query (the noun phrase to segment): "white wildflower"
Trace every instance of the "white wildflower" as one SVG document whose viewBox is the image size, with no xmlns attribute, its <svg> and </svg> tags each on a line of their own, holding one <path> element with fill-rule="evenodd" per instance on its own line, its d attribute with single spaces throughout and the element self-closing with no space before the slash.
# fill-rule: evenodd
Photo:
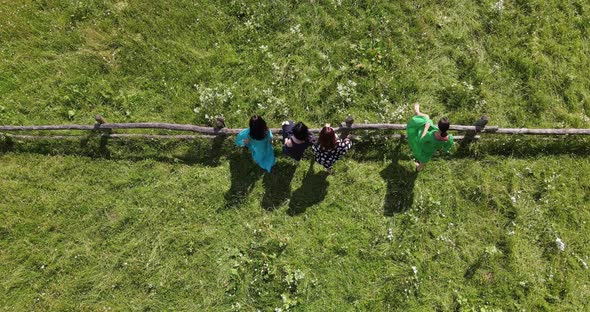
<svg viewBox="0 0 590 312">
<path fill-rule="evenodd" d="M 555 240 L 557 246 L 560 251 L 564 251 L 565 249 L 565 245 L 563 241 L 559 238 L 556 238 L 556 242 Z"/>
<path fill-rule="evenodd" d="M 465 81 L 462 82 L 462 83 L 467 89 L 471 91 L 472 90 L 474 90 L 474 86 L 472 84 L 468 83 Z"/>
<path fill-rule="evenodd" d="M 349 80 L 345 83 L 337 83 L 337 92 L 340 97 L 347 103 L 352 103 L 353 101 L 353 97 L 356 96 L 356 91 L 355 87 L 357 86 L 357 83 L 351 80 Z"/>
<path fill-rule="evenodd" d="M 573 254 L 581 264 L 583 267 L 583 268 L 587 270 L 588 269 L 588 265 L 587 264 L 582 258 L 578 256 L 575 253 Z"/>
<path fill-rule="evenodd" d="M 291 33 L 296 34 L 300 33 L 300 31 L 301 25 L 299 24 L 296 25 L 291 27 L 290 30 Z"/>
<path fill-rule="evenodd" d="M 502 0 L 498 0 L 492 7 L 492 9 L 498 12 L 502 12 L 504 9 L 504 1 Z"/>
</svg>

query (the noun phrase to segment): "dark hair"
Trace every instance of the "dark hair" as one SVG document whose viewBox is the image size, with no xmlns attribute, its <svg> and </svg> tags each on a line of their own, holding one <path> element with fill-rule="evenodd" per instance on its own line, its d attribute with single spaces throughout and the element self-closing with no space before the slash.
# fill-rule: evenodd
<svg viewBox="0 0 590 312">
<path fill-rule="evenodd" d="M 334 130 L 330 127 L 324 127 L 321 131 L 319 135 L 318 140 L 320 147 L 324 150 L 331 150 L 335 148 L 336 146 L 336 136 Z"/>
<path fill-rule="evenodd" d="M 299 140 L 304 141 L 308 139 L 310 135 L 309 131 L 307 126 L 301 122 L 298 122 L 294 127 L 292 130 L 294 137 L 298 139 Z"/>
<path fill-rule="evenodd" d="M 266 123 L 263 118 L 257 115 L 253 115 L 255 116 L 252 116 L 249 122 L 249 126 L 250 132 L 249 134 L 252 139 L 259 140 L 263 140 L 268 134 L 268 128 Z"/>
<path fill-rule="evenodd" d="M 438 129 L 439 127 L 441 137 L 445 137 L 447 136 L 447 132 L 450 126 L 450 123 L 448 119 L 446 118 L 441 118 L 441 119 L 438 123 Z"/>
</svg>

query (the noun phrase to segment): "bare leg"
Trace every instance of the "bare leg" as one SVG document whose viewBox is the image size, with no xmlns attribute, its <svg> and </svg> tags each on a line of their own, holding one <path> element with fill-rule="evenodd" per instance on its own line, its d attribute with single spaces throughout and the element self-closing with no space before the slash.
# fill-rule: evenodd
<svg viewBox="0 0 590 312">
<path fill-rule="evenodd" d="M 419 103 L 415 103 L 414 106 L 414 111 L 415 115 L 425 117 L 429 119 L 429 115 L 425 114 L 420 112 L 420 105 Z M 416 171 L 417 172 L 419 172 L 423 170 L 424 168 L 424 164 L 419 162 L 420 161 L 415 161 Z"/>
<path fill-rule="evenodd" d="M 419 172 L 423 170 L 425 165 L 424 163 L 421 163 L 417 161 L 415 162 L 416 168 L 416 172 Z"/>
<path fill-rule="evenodd" d="M 420 109 L 420 105 L 419 103 L 415 103 L 414 106 L 414 111 L 415 115 L 421 116 L 425 117 L 429 119 L 429 115 L 422 113 L 421 114 L 419 107 Z"/>
</svg>

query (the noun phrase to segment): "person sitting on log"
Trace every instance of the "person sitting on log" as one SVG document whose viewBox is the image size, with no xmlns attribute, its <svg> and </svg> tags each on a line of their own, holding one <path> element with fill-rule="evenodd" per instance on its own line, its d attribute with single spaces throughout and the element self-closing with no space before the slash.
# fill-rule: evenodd
<svg viewBox="0 0 590 312">
<path fill-rule="evenodd" d="M 282 127 L 282 133 L 284 141 L 283 148 L 283 153 L 288 156 L 289 156 L 297 161 L 300 161 L 306 149 L 312 145 L 314 138 L 310 133 L 308 127 L 303 123 L 299 121 L 296 125 L 291 120 L 283 122 Z"/>
<path fill-rule="evenodd" d="M 258 165 L 270 173 L 272 168 L 276 162 L 272 142 L 272 134 L 263 118 L 257 115 L 251 117 L 249 124 L 249 128 L 243 130 L 235 137 L 235 144 L 238 146 L 245 146 L 250 150 L 253 158 Z"/>
<path fill-rule="evenodd" d="M 341 139 L 338 138 L 333 128 L 332 129 L 328 123 L 321 131 L 318 138 L 318 143 L 312 146 L 315 161 L 324 166 L 328 174 L 333 174 L 333 166 L 337 160 L 341 158 L 352 146 L 352 142 L 349 138 Z"/>
<path fill-rule="evenodd" d="M 448 152 L 453 145 L 453 136 L 447 133 L 450 126 L 449 120 L 443 117 L 438 123 L 438 127 L 434 125 L 428 115 L 420 112 L 419 103 L 414 104 L 414 111 L 415 115 L 409 121 L 406 128 L 407 134 L 407 140 L 413 153 L 415 159 L 416 171 L 418 172 L 422 170 L 427 162 L 429 162 L 435 151 L 441 148 Z"/>
</svg>

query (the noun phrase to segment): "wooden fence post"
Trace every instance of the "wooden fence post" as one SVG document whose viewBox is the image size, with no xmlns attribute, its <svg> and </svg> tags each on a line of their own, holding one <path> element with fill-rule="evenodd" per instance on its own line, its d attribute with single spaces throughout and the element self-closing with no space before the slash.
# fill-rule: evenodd
<svg viewBox="0 0 590 312">
<path fill-rule="evenodd" d="M 107 123 L 107 122 L 101 115 L 97 115 L 96 114 L 95 119 L 99 125 L 102 124 Z"/>
<path fill-rule="evenodd" d="M 348 115 L 345 119 L 344 123 L 343 125 L 342 123 L 340 128 L 342 129 L 341 134 L 341 138 L 344 139 L 348 137 L 351 131 L 352 126 L 354 122 L 354 118 L 350 115 Z M 343 129 L 342 126 L 345 126 Z"/>
<path fill-rule="evenodd" d="M 222 116 L 218 116 L 215 121 L 214 128 L 215 129 L 218 131 L 224 128 L 226 128 L 225 122 L 225 118 Z"/>
<path fill-rule="evenodd" d="M 476 121 L 475 126 L 475 130 L 471 130 L 467 131 L 462 140 L 458 149 L 458 152 L 462 152 L 468 150 L 468 147 L 471 142 L 475 140 L 476 136 L 476 134 L 484 130 L 486 125 L 489 121 L 489 117 L 485 115 L 483 115 Z"/>
<path fill-rule="evenodd" d="M 94 119 L 98 122 L 94 125 L 95 129 L 104 131 L 105 133 L 112 134 L 113 132 L 114 131 L 110 128 L 101 128 L 101 125 L 106 124 L 107 122 L 102 115 L 96 115 Z"/>
<path fill-rule="evenodd" d="M 489 117 L 485 115 L 482 115 L 478 121 L 477 120 L 475 125 L 476 127 L 476 131 L 479 132 L 483 131 L 485 127 L 489 121 Z"/>
<path fill-rule="evenodd" d="M 354 122 L 354 118 L 350 115 L 348 115 L 345 120 L 345 123 L 348 128 L 350 128 Z"/>
<path fill-rule="evenodd" d="M 104 157 L 110 157 L 110 152 L 107 147 L 110 135 L 113 134 L 113 129 L 109 128 L 103 129 L 100 128 L 100 126 L 107 123 L 106 119 L 101 115 L 96 115 L 94 119 L 98 122 L 95 124 L 95 128 L 104 132 L 100 134 L 99 149 L 99 154 Z"/>
<path fill-rule="evenodd" d="M 468 142 L 474 140 L 476 133 L 483 131 L 485 127 L 489 121 L 489 117 L 485 115 L 483 115 L 476 121 L 475 126 L 475 130 L 471 130 L 467 131 L 464 137 L 464 141 L 466 145 Z"/>
</svg>

